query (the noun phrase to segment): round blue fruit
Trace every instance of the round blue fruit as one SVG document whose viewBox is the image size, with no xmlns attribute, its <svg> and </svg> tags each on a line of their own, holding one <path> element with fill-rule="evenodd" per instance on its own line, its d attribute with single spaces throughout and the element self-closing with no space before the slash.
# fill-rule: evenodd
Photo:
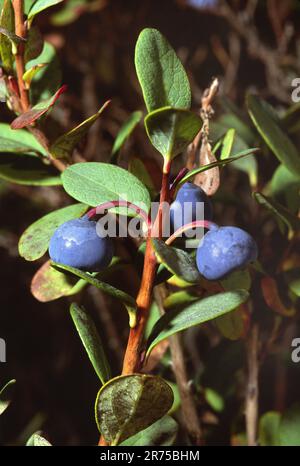
<svg viewBox="0 0 300 466">
<path fill-rule="evenodd" d="M 109 265 L 113 256 L 113 245 L 111 239 L 102 233 L 100 228 L 96 229 L 97 223 L 85 217 L 81 218 L 68 221 L 58 227 L 55 231 L 50 241 L 49 250 L 49 254 L 52 261 L 77 268 L 86 271 L 98 271 Z"/>
<path fill-rule="evenodd" d="M 249 263 L 257 259 L 257 246 L 255 241 L 248 233 L 241 229 L 236 227 L 224 227 L 215 227 L 205 234 L 197 250 L 196 262 L 199 271 L 207 280 L 220 280 L 233 271 L 237 269 L 245 267 Z"/>
<path fill-rule="evenodd" d="M 213 210 L 211 202 L 209 198 L 203 190 L 202 188 L 190 182 L 187 182 L 178 190 L 175 201 L 171 204 L 170 211 L 170 216 L 171 226 L 174 231 L 186 224 L 190 223 L 197 220 L 211 220 L 213 215 Z"/>
</svg>

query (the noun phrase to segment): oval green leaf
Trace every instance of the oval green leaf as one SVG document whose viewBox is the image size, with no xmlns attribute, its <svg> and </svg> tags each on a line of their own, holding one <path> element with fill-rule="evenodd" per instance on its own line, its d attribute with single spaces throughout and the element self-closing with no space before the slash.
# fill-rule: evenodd
<svg viewBox="0 0 300 466">
<path fill-rule="evenodd" d="M 135 63 L 137 75 L 141 86 L 145 103 L 148 111 L 150 112 L 156 109 L 167 106 L 189 109 L 191 105 L 191 92 L 188 78 L 184 69 L 174 50 L 162 34 L 157 29 L 146 28 L 140 34 L 136 44 L 135 53 Z"/>
<path fill-rule="evenodd" d="M 165 107 L 154 111 L 148 114 L 145 119 L 145 127 L 149 138 L 152 144 L 161 154 L 166 159 L 171 160 L 182 152 L 195 137 L 201 128 L 202 120 L 195 114 L 187 110 L 177 108 Z"/>
<path fill-rule="evenodd" d="M 26 443 L 26 446 L 36 446 L 40 447 L 45 446 L 52 446 L 49 441 L 48 441 L 43 437 L 39 434 L 41 434 L 41 431 L 38 431 L 31 435 L 31 436 Z"/>
<path fill-rule="evenodd" d="M 152 243 L 156 254 L 160 262 L 171 272 L 187 282 L 192 283 L 198 282 L 200 278 L 200 274 L 196 266 L 195 259 L 190 256 L 187 252 L 167 245 L 161 240 L 153 238 Z"/>
<path fill-rule="evenodd" d="M 161 341 L 176 333 L 180 332 L 186 329 L 214 319 L 237 308 L 241 304 L 247 300 L 249 296 L 248 292 L 244 290 L 236 290 L 236 291 L 220 293 L 216 295 L 210 296 L 200 300 L 181 310 L 177 308 L 171 310 L 160 318 L 155 325 L 147 342 L 147 354 L 149 355 L 152 349 Z"/>
<path fill-rule="evenodd" d="M 146 187 L 133 175 L 121 168 L 110 164 L 95 162 L 77 163 L 67 168 L 62 175 L 62 179 L 64 188 L 69 195 L 78 201 L 95 207 L 105 202 L 121 199 L 132 203 L 139 206 L 145 211 L 149 211 L 150 205 L 150 196 Z"/>
<path fill-rule="evenodd" d="M 88 206 L 81 204 L 74 204 L 52 212 L 42 217 L 27 228 L 22 235 L 19 241 L 19 254 L 28 261 L 35 261 L 44 255 L 48 248 L 51 237 L 55 231 L 60 225 L 69 220 L 81 217 L 87 210 Z"/>
<path fill-rule="evenodd" d="M 164 416 L 172 406 L 173 402 L 173 393 L 171 388 L 164 380 L 157 376 L 138 374 L 123 376 L 114 378 L 101 388 L 96 399 L 95 410 L 96 421 L 99 430 L 107 442 L 111 445 L 116 445 L 145 429 Z"/>
<path fill-rule="evenodd" d="M 39 143 L 31 133 L 24 129 L 16 131 L 10 128 L 10 125 L 5 123 L 0 123 L 0 152 L 17 152 L 36 153 L 40 153 L 46 156 L 47 154 L 44 148 Z"/>
</svg>

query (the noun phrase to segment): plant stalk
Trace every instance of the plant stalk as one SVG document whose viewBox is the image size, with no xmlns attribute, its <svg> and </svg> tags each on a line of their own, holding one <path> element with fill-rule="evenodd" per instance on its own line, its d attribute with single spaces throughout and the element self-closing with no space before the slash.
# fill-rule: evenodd
<svg viewBox="0 0 300 466">
<path fill-rule="evenodd" d="M 22 40 L 17 46 L 17 52 L 15 56 L 16 69 L 18 85 L 20 97 L 21 106 L 23 111 L 27 111 L 30 107 L 29 94 L 26 88 L 23 80 L 23 76 L 25 71 L 24 52 L 24 43 Z M 15 34 L 21 38 L 26 40 L 26 29 L 24 21 L 24 0 L 13 0 L 13 6 L 15 18 Z"/>
<path fill-rule="evenodd" d="M 255 323 L 250 331 L 247 343 L 247 352 L 248 374 L 246 391 L 245 410 L 246 422 L 247 442 L 248 446 L 257 446 L 257 434 L 258 412 L 258 402 L 259 392 L 258 377 L 259 373 L 258 352 L 258 342 L 259 344 L 258 335 L 259 337 L 258 325 Z"/>
</svg>

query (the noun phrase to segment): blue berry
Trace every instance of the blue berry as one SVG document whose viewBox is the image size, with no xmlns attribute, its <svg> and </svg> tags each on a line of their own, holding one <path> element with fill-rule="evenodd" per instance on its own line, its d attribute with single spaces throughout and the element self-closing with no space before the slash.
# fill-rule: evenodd
<svg viewBox="0 0 300 466">
<path fill-rule="evenodd" d="M 113 245 L 111 239 L 102 235 L 99 231 L 99 227 L 96 231 L 96 222 L 88 219 L 87 217 L 80 218 L 68 221 L 58 227 L 50 240 L 49 251 L 50 258 L 55 262 L 70 266 L 87 271 L 98 271 L 109 265 L 113 256 Z"/>
<path fill-rule="evenodd" d="M 174 230 L 174 231 L 186 224 L 190 223 L 197 220 L 206 220 L 210 221 L 212 219 L 213 211 L 211 201 L 202 188 L 190 182 L 186 182 L 178 191 L 175 201 L 171 204 L 170 211 L 171 226 Z M 200 204 L 198 203 L 203 203 L 204 211 L 201 211 Z M 197 211 L 197 205 L 199 210 Z M 199 216 L 199 212 L 200 211 L 200 219 Z M 204 213 L 204 216 L 201 214 Z"/>
<path fill-rule="evenodd" d="M 241 229 L 236 227 L 215 227 L 205 234 L 197 250 L 196 262 L 199 271 L 207 280 L 218 280 L 223 278 L 234 270 L 245 267 L 250 262 L 256 260 L 257 256 L 257 246 L 254 240 L 248 233 Z"/>
</svg>

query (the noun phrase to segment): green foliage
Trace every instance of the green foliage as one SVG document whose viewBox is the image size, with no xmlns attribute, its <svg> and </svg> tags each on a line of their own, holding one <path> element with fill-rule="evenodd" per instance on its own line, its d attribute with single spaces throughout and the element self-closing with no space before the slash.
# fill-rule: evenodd
<svg viewBox="0 0 300 466">
<path fill-rule="evenodd" d="M 148 191 L 144 185 L 134 176 L 125 170 L 119 167 L 110 164 L 93 162 L 81 163 L 74 164 L 66 169 L 62 175 L 62 179 L 64 188 L 69 195 L 78 201 L 95 207 L 105 202 L 116 200 L 120 198 L 147 210 L 150 208 L 150 196 Z"/>
<path fill-rule="evenodd" d="M 95 371 L 99 378 L 102 384 L 105 384 L 111 377 L 110 367 L 105 354 L 101 340 L 93 320 L 84 308 L 79 306 L 75 303 L 72 303 L 70 307 L 70 313 L 74 323 L 84 347 L 93 366 Z"/>
<path fill-rule="evenodd" d="M 176 108 L 166 107 L 154 111 L 148 114 L 145 119 L 145 125 L 148 136 L 153 145 L 161 154 L 166 160 L 171 160 L 182 152 L 194 138 L 199 131 L 201 126 L 201 119 L 196 115 L 190 111 Z"/>
<path fill-rule="evenodd" d="M 112 149 L 111 156 L 114 157 L 120 150 L 132 133 L 140 121 L 142 117 L 142 112 L 140 111 L 134 111 L 130 116 L 125 122 L 120 129 L 115 139 Z"/>
<path fill-rule="evenodd" d="M 165 416 L 157 421 L 147 428 L 139 432 L 121 443 L 120 446 L 161 446 L 172 446 L 175 442 L 178 431 L 178 425 L 174 419 L 170 416 Z"/>
<path fill-rule="evenodd" d="M 56 186 L 62 184 L 61 177 L 57 173 L 57 171 L 50 166 L 45 164 L 41 159 L 34 155 L 18 153 L 0 154 L 0 179 L 23 185 L 36 186 Z"/>
<path fill-rule="evenodd" d="M 26 446 L 35 446 L 39 447 L 46 446 L 52 446 L 45 438 L 40 435 L 42 433 L 39 431 L 31 435 L 31 436 L 26 443 Z"/>
<path fill-rule="evenodd" d="M 0 391 L 0 414 L 1 416 L 6 409 L 7 409 L 11 402 L 16 381 L 15 379 L 11 379 Z"/>
<path fill-rule="evenodd" d="M 191 327 L 214 319 L 237 308 L 241 304 L 247 300 L 249 296 L 248 292 L 244 290 L 236 290 L 236 291 L 220 293 L 197 301 L 196 302 L 181 310 L 176 308 L 171 310 L 166 314 L 161 317 L 154 327 L 151 334 L 148 339 L 147 344 L 147 354 L 161 341 L 170 336 Z"/>
<path fill-rule="evenodd" d="M 282 415 L 279 428 L 279 432 L 280 446 L 300 446 L 300 439 L 299 435 L 300 423 L 300 405 L 294 405 Z"/>
<path fill-rule="evenodd" d="M 82 280 L 79 280 L 73 276 L 67 275 L 51 267 L 50 261 L 47 261 L 36 273 L 33 278 L 31 284 L 31 292 L 36 299 L 41 302 L 49 302 L 65 296 L 70 296 L 75 294 L 82 290 L 85 285 L 86 287 L 86 281 Z"/>
<path fill-rule="evenodd" d="M 6 152 L 35 153 L 39 153 L 43 155 L 46 155 L 45 149 L 39 144 L 33 135 L 26 130 L 20 130 L 16 131 L 11 129 L 9 125 L 4 123 L 0 123 L 0 134 L 1 132 L 0 141 L 0 152 Z"/>
<path fill-rule="evenodd" d="M 277 412 L 273 411 L 269 411 L 262 416 L 259 421 L 259 442 L 260 446 L 280 446 L 279 430 L 281 418 L 281 414 Z"/>
<path fill-rule="evenodd" d="M 62 2 L 64 0 L 36 0 L 31 7 L 28 12 L 28 20 L 31 22 L 36 15 L 48 8 Z"/>
<path fill-rule="evenodd" d="M 168 246 L 161 240 L 156 239 L 152 239 L 152 243 L 158 258 L 161 263 L 163 263 L 168 270 L 182 279 L 188 282 L 193 283 L 199 281 L 200 275 L 196 266 L 194 258 L 189 255 L 188 253 L 183 250 L 175 248 Z"/>
<path fill-rule="evenodd" d="M 262 205 L 274 215 L 278 219 L 284 223 L 289 229 L 289 237 L 293 236 L 294 232 L 298 231 L 300 227 L 300 219 L 294 215 L 286 208 L 276 201 L 260 193 L 254 193 L 254 197 L 257 202 Z"/>
<path fill-rule="evenodd" d="M 264 102 L 257 97 L 250 94 L 247 99 L 248 110 L 253 122 L 261 136 L 274 154 L 282 164 L 286 166 L 291 172 L 300 175 L 300 160 L 297 148 L 278 124 L 266 109 Z"/>
<path fill-rule="evenodd" d="M 61 85 L 62 77 L 60 63 L 53 45 L 45 41 L 43 45 L 42 50 L 38 56 L 28 61 L 25 68 L 27 70 L 42 63 L 46 64 L 33 79 L 30 91 L 30 98 L 33 103 L 37 103 L 49 99 Z M 34 43 L 36 47 L 38 38 L 34 37 Z"/>
<path fill-rule="evenodd" d="M 136 321 L 135 316 L 136 307 L 136 303 L 133 297 L 109 284 L 99 280 L 96 276 L 101 275 L 101 273 L 97 274 L 91 274 L 83 271 L 76 268 L 53 262 L 50 264 L 56 269 L 68 272 L 83 280 L 87 283 L 92 285 L 99 289 L 105 293 L 121 301 L 125 306 L 129 314 L 129 318 L 130 326 L 134 326 Z"/>
<path fill-rule="evenodd" d="M 91 127 L 98 119 L 109 102 L 106 102 L 99 110 L 99 111 L 68 132 L 59 137 L 50 147 L 50 152 L 54 158 L 62 158 L 69 159 L 75 147 L 86 134 Z"/>
<path fill-rule="evenodd" d="M 80 217 L 87 211 L 88 206 L 81 204 L 74 204 L 52 212 L 44 216 L 35 222 L 26 229 L 20 238 L 19 243 L 19 254 L 27 260 L 30 261 L 35 261 L 44 255 L 48 248 L 51 237 L 58 226 L 69 220 Z"/>
<path fill-rule="evenodd" d="M 165 38 L 158 30 L 154 29 L 146 28 L 140 34 L 136 44 L 135 55 L 135 63 L 137 74 L 143 93 L 144 99 L 148 112 L 167 106 L 185 109 L 189 109 L 191 104 L 191 93 L 188 79 L 184 69 L 173 49 Z"/>
<path fill-rule="evenodd" d="M 14 33 L 14 14 L 11 0 L 5 0 L 3 4 L 0 20 L 0 55 L 3 66 L 5 70 L 9 72 L 13 70 L 14 60 L 12 49 L 12 43 L 9 37 L 2 32 Z"/>
<path fill-rule="evenodd" d="M 173 402 L 173 392 L 167 383 L 159 377 L 149 375 L 137 374 L 135 375 L 121 376 L 113 379 L 101 388 L 96 399 L 95 410 L 96 420 L 99 430 L 104 437 L 106 441 L 113 445 L 117 445 L 125 440 L 150 426 L 165 415 L 171 407 Z"/>
</svg>

